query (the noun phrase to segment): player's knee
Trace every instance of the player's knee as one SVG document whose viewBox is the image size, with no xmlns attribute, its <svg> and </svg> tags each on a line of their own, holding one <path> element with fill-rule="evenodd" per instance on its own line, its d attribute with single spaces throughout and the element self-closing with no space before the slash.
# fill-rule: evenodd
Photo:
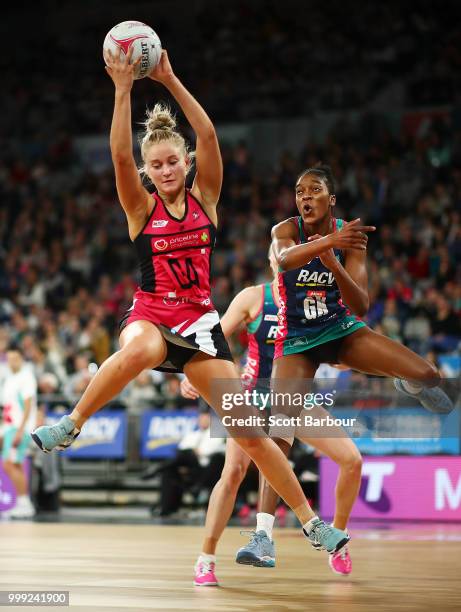
<svg viewBox="0 0 461 612">
<path fill-rule="evenodd" d="M 130 343 L 122 349 L 125 358 L 124 363 L 131 370 L 142 370 L 150 367 L 158 361 L 158 356 L 159 352 L 158 348 L 148 343 L 139 344 L 137 343 Z"/>
<path fill-rule="evenodd" d="M 362 456 L 358 450 L 347 454 L 341 463 L 341 466 L 348 470 L 350 472 L 356 474 L 361 474 L 363 462 Z"/>
<path fill-rule="evenodd" d="M 246 471 L 246 467 L 242 464 L 238 464 L 225 471 L 223 475 L 223 482 L 229 494 L 236 492 L 239 488 L 245 476 Z"/>
</svg>

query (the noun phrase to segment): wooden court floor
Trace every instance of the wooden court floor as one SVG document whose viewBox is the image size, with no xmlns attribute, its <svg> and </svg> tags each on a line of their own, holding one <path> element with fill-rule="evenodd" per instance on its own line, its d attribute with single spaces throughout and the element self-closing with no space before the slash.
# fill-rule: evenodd
<svg viewBox="0 0 461 612">
<path fill-rule="evenodd" d="M 405 526 L 392 531 L 362 529 L 350 544 L 354 567 L 351 577 L 335 576 L 327 566 L 327 555 L 313 550 L 296 529 L 279 529 L 274 532 L 277 550 L 277 565 L 273 570 L 235 565 L 234 552 L 246 541 L 235 527 L 226 530 L 218 552 L 218 575 L 220 588 L 192 586 L 192 570 L 203 533 L 202 527 L 92 524 L 48 524 L 28 522 L 4 523 L 0 524 L 0 590 L 70 590 L 70 608 L 54 607 L 48 609 L 94 611 L 125 611 L 154 610 L 240 612 L 249 611 L 274 612 L 291 610 L 353 612 L 461 612 L 461 525 L 452 526 L 447 538 L 439 529 L 431 526 L 414 531 Z M 29 607 L 11 607 L 10 610 L 31 610 Z"/>
</svg>

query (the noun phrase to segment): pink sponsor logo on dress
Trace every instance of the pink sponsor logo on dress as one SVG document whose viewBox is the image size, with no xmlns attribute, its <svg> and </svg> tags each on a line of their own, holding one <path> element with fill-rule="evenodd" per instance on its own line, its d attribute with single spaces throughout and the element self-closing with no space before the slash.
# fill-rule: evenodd
<svg viewBox="0 0 461 612">
<path fill-rule="evenodd" d="M 197 231 L 186 231 L 166 236 L 158 239 L 152 238 L 152 249 L 155 251 L 163 251 L 167 250 L 172 251 L 176 251 L 189 248 L 204 247 L 209 247 L 211 243 L 211 237 L 208 228 L 204 228 Z"/>
<path fill-rule="evenodd" d="M 154 247 L 158 250 L 162 251 L 165 250 L 169 246 L 167 241 L 163 239 L 160 239 L 154 242 Z"/>
</svg>

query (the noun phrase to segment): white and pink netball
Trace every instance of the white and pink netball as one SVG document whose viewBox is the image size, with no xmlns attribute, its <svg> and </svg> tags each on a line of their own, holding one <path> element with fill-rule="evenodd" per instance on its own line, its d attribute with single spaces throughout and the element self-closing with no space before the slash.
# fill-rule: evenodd
<svg viewBox="0 0 461 612">
<path fill-rule="evenodd" d="M 140 57 L 141 61 L 136 68 L 134 78 L 139 79 L 146 77 L 157 65 L 160 60 L 162 48 L 160 39 L 156 33 L 150 26 L 138 21 L 124 21 L 113 27 L 106 35 L 103 46 L 104 51 L 110 50 L 114 54 L 118 54 L 120 49 L 123 56 L 127 56 L 130 48 L 133 47 L 132 63 Z"/>
</svg>

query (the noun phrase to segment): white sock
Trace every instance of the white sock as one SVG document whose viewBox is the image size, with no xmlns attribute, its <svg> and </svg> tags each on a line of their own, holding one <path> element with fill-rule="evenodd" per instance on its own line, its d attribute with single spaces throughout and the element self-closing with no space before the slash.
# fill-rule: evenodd
<svg viewBox="0 0 461 612">
<path fill-rule="evenodd" d="M 417 383 L 410 383 L 409 381 L 402 379 L 402 385 L 407 392 L 416 394 L 422 391 L 423 387 L 423 386 Z"/>
<path fill-rule="evenodd" d="M 196 566 L 200 563 L 204 563 L 204 564 L 208 565 L 213 562 L 214 563 L 216 563 L 216 555 L 209 554 L 202 552 L 201 553 L 198 558 Z"/>
<path fill-rule="evenodd" d="M 27 503 L 27 504 L 31 503 L 30 497 L 26 494 L 24 495 L 18 495 L 17 498 L 17 503 L 23 503 L 21 504 Z"/>
<path fill-rule="evenodd" d="M 272 532 L 275 519 L 275 516 L 264 512 L 259 512 L 256 516 L 257 519 L 256 532 L 265 531 L 268 537 L 272 540 Z"/>
<path fill-rule="evenodd" d="M 303 529 L 308 535 L 312 528 L 312 522 L 316 520 L 320 520 L 318 516 L 314 516 L 307 522 L 302 526 Z"/>
</svg>

